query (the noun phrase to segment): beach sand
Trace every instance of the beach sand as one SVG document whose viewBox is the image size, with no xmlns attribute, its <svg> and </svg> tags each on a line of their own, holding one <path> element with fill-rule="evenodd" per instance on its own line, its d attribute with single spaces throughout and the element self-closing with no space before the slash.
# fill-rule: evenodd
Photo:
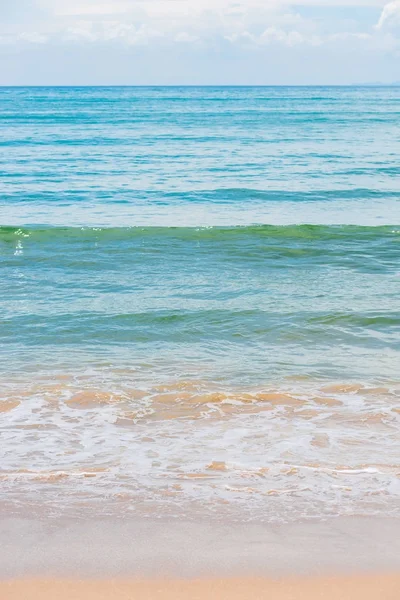
<svg viewBox="0 0 400 600">
<path fill-rule="evenodd" d="M 396 575 L 367 575 L 348 577 L 307 579 L 276 581 L 264 579 L 164 580 L 142 581 L 110 580 L 106 581 L 38 580 L 14 581 L 0 583 L 0 598 L 8 600 L 158 600 L 256 600 L 260 599 L 283 600 L 398 600 L 400 596 L 400 574 Z"/>
<path fill-rule="evenodd" d="M 0 600 L 258 600 L 400 600 L 400 521 L 392 518 L 343 518 L 290 524 L 194 522 L 159 520 L 95 518 L 91 519 L 17 519 L 5 516 L 0 519 Z"/>
</svg>

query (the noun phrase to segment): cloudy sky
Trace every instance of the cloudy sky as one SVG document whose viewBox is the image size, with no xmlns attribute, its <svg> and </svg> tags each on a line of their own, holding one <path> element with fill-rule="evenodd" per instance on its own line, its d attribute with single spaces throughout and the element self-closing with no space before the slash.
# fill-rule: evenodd
<svg viewBox="0 0 400 600">
<path fill-rule="evenodd" d="M 300 0 L 296 3 L 283 0 L 0 0 L 0 85 L 63 84 L 67 85 L 98 84 L 342 84 L 400 81 L 400 0 Z"/>
</svg>

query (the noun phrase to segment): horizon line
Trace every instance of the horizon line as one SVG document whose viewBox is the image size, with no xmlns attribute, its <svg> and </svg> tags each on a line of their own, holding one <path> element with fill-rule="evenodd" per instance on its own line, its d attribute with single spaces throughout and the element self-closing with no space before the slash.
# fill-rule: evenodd
<svg viewBox="0 0 400 600">
<path fill-rule="evenodd" d="M 391 83 L 362 83 L 340 84 L 0 84 L 0 88 L 69 88 L 201 88 L 270 88 L 341 88 L 364 87 L 374 88 L 385 87 L 400 87 L 400 82 L 395 82 Z"/>
</svg>

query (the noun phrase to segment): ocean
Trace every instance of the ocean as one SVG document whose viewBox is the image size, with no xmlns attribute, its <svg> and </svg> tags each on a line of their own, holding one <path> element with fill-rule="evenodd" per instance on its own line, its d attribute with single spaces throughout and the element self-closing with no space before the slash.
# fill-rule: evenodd
<svg viewBox="0 0 400 600">
<path fill-rule="evenodd" d="M 275 522 L 343 515 L 400 515 L 400 87 L 168 87 L 0 88 L 0 436 L 0 504 L 11 512 L 79 513 L 83 506 L 98 514 L 209 518 Z"/>
</svg>

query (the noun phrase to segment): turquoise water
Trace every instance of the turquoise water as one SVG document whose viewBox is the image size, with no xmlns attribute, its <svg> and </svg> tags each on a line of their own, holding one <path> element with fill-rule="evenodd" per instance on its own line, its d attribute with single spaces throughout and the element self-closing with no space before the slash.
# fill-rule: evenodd
<svg viewBox="0 0 400 600">
<path fill-rule="evenodd" d="M 30 367 L 70 369 L 75 365 L 137 366 L 150 372 L 151 377 L 168 377 L 171 369 L 179 376 L 208 378 L 238 384 L 264 383 L 268 380 L 296 375 L 346 380 L 394 378 L 400 359 L 400 231 L 394 227 L 320 226 L 293 226 L 277 227 L 264 225 L 232 228 L 79 228 L 41 227 L 0 229 L 3 277 L 0 286 L 2 322 L 1 339 L 8 356 L 0 368 L 7 371 Z"/>
<path fill-rule="evenodd" d="M 273 473 L 260 494 L 275 492 L 282 469 L 300 468 L 296 503 L 298 514 L 363 511 L 369 494 L 375 499 L 371 510 L 391 510 L 391 501 L 399 496 L 397 457 L 400 344 L 400 88 L 0 88 L 0 327 L 4 449 L 2 460 L 8 497 L 15 501 L 37 491 L 31 480 L 46 473 L 66 473 L 63 494 L 76 498 L 71 474 L 99 467 L 107 474 L 98 486 L 91 481 L 86 493 L 104 499 L 123 492 L 133 503 L 139 488 L 154 496 L 178 478 L 190 481 L 176 500 L 250 502 L 233 483 L 236 477 L 253 480 L 255 472 L 268 468 Z M 326 474 L 348 464 L 360 476 L 353 495 L 347 499 Z M 278 519 L 295 513 L 289 500 L 294 478 L 282 487 L 284 499 L 268 509 Z M 215 461 L 229 466 L 213 475 L 213 488 L 190 480 Z M 30 462 L 30 481 L 15 475 Z M 53 503 L 59 489 L 49 483 L 46 493 Z M 135 482 L 133 490 L 121 483 L 128 472 Z M 259 501 L 252 508 L 263 515 L 266 507 Z M 308 492 L 300 486 L 310 476 Z"/>
</svg>

